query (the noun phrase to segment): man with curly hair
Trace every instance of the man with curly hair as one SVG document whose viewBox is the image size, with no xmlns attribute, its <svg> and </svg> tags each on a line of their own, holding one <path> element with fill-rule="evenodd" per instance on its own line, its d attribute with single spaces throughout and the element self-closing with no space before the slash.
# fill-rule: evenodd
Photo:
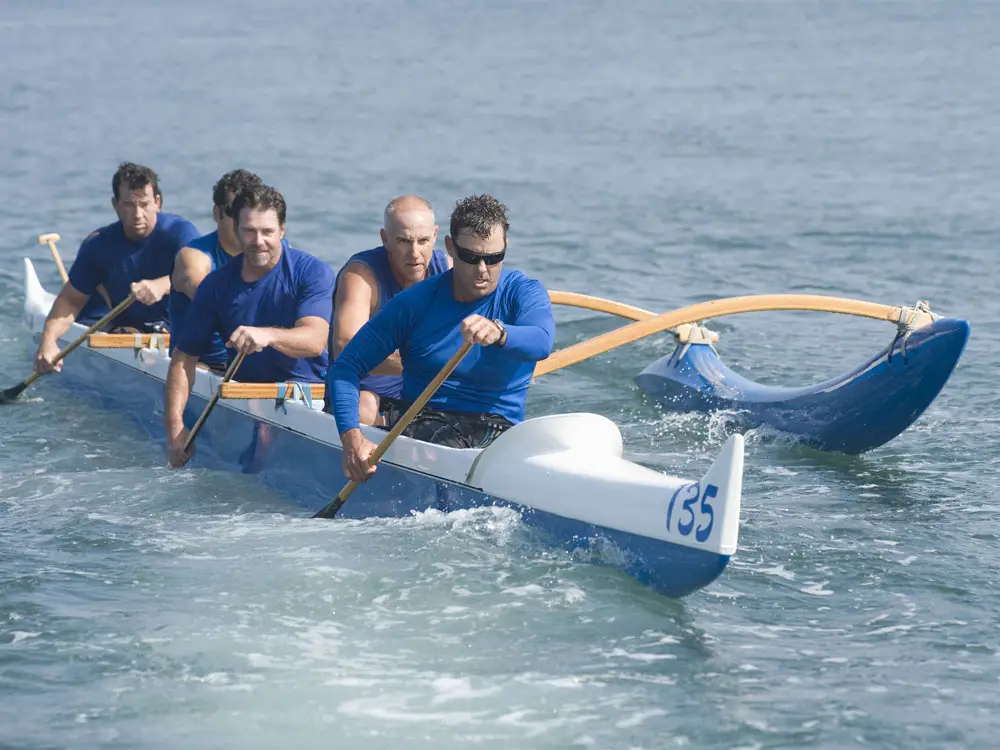
<svg viewBox="0 0 1000 750">
<path fill-rule="evenodd" d="M 97 230 L 84 240 L 69 272 L 69 277 L 53 304 L 45 324 L 35 360 L 35 370 L 44 373 L 61 370 L 62 362 L 52 363 L 59 351 L 58 338 L 66 333 L 99 288 L 105 291 L 112 306 L 119 304 L 134 291 L 137 300 L 116 318 L 112 325 L 139 331 L 161 330 L 167 327 L 168 315 L 165 297 L 170 289 L 170 273 L 177 252 L 200 234 L 193 224 L 179 216 L 161 211 L 162 197 L 156 173 L 148 167 L 128 162 L 121 164 L 112 178 L 112 205 L 119 220 Z"/>
<path fill-rule="evenodd" d="M 213 216 L 217 229 L 209 234 L 196 238 L 178 252 L 171 275 L 171 289 L 168 300 L 169 317 L 172 331 L 170 350 L 172 354 L 198 286 L 207 275 L 242 253 L 236 233 L 235 222 L 230 214 L 235 195 L 244 187 L 263 184 L 259 176 L 244 169 L 237 169 L 226 173 L 215 184 L 213 190 Z M 228 358 L 224 343 L 216 332 L 209 351 L 199 360 L 211 368 L 225 370 Z"/>
<path fill-rule="evenodd" d="M 536 363 L 551 353 L 554 337 L 554 323 L 549 296 L 542 284 L 520 272 L 503 268 L 509 229 L 506 207 L 490 195 L 477 195 L 459 201 L 452 214 L 445 245 L 455 264 L 451 270 L 421 282 L 395 296 L 353 336 L 328 372 L 328 387 L 332 393 L 333 410 L 342 443 L 344 475 L 355 481 L 366 481 L 376 470 L 367 463 L 375 445 L 366 439 L 359 427 L 359 381 L 397 348 L 400 354 L 403 376 L 401 399 L 405 405 L 414 401 L 465 341 L 476 344 L 403 433 L 416 439 L 456 447 L 484 447 L 506 428 L 524 419 L 524 404 Z"/>
</svg>

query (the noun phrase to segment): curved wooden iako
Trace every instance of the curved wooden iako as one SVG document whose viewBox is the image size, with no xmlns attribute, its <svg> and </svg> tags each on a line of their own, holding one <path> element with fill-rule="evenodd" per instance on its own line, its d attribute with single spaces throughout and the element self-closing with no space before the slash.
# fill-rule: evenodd
<svg viewBox="0 0 1000 750">
<path fill-rule="evenodd" d="M 707 319 L 737 314 L 783 310 L 803 310 L 853 315 L 898 323 L 907 316 L 913 316 L 906 322 L 921 325 L 932 320 L 931 315 L 925 311 L 831 296 L 803 294 L 771 294 L 726 298 L 700 303 L 646 318 L 555 352 L 536 366 L 534 377 L 548 374 L 648 336 L 656 334 L 686 323 L 694 323 Z M 549 294 L 554 302 L 632 317 L 637 316 L 648 311 L 598 298 L 589 298 L 585 295 L 558 292 Z"/>
</svg>

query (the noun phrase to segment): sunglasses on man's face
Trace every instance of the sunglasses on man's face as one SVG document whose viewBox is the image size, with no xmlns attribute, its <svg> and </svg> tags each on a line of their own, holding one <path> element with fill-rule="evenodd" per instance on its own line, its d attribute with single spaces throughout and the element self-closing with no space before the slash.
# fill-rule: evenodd
<svg viewBox="0 0 1000 750">
<path fill-rule="evenodd" d="M 504 259 L 506 250 L 506 242 L 504 249 L 498 252 L 490 254 L 481 254 L 462 247 L 452 239 L 452 244 L 456 251 L 457 257 L 465 263 L 472 265 L 478 265 L 480 261 L 484 262 L 487 266 L 492 266 L 498 264 Z"/>
</svg>

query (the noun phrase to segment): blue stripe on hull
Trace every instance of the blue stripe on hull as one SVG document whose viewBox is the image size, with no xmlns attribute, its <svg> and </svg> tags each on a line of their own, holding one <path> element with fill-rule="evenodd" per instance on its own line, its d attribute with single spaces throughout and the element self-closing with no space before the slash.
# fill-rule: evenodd
<svg viewBox="0 0 1000 750">
<path fill-rule="evenodd" d="M 488 505 L 500 505 L 520 510 L 525 521 L 541 530 L 549 543 L 570 550 L 583 548 L 591 550 L 591 561 L 618 567 L 666 596 L 681 597 L 712 583 L 728 565 L 728 556 L 596 526 L 491 497 L 473 488 L 441 481 L 437 478 L 382 462 L 373 478 L 357 489 L 338 514 L 338 518 L 398 517 L 432 508 L 445 512 Z M 256 420 L 248 415 L 218 405 L 199 434 L 193 465 L 251 475 L 313 513 L 323 507 L 344 484 L 340 450 L 288 429 Z M 103 408 L 127 413 L 164 452 L 165 436 L 163 428 L 164 390 L 162 381 L 83 348 L 60 376 L 48 379 L 81 394 Z M 192 394 L 185 416 L 186 425 L 193 425 L 207 401 Z M 335 430 L 335 423 L 330 418 L 330 431 Z"/>
<path fill-rule="evenodd" d="M 967 321 L 945 317 L 911 334 L 906 342 L 904 359 L 902 341 L 894 342 L 855 370 L 816 385 L 800 388 L 771 387 L 756 383 L 730 370 L 707 344 L 692 345 L 681 358 L 682 347 L 650 365 L 636 377 L 637 385 L 669 411 L 733 410 L 745 427 L 768 426 L 800 437 L 803 442 L 817 449 L 855 454 L 871 450 L 891 440 L 913 423 L 934 400 L 950 376 L 965 347 L 971 329 Z"/>
<path fill-rule="evenodd" d="M 553 544 L 570 550 L 581 549 L 589 550 L 594 562 L 620 567 L 641 583 L 652 587 L 668 596 L 682 597 L 710 584 L 723 572 L 729 561 L 730 556 L 679 545 L 671 544 L 625 532 L 596 526 L 535 509 L 521 508 L 524 520 L 551 536 Z M 614 546 L 607 550 L 605 540 Z"/>
</svg>

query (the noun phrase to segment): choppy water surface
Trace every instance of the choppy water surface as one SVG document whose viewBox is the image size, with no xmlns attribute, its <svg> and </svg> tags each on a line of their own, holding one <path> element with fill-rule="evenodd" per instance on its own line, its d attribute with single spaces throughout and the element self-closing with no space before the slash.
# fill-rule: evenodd
<svg viewBox="0 0 1000 750">
<path fill-rule="evenodd" d="M 0 182 L 0 375 L 11 384 L 28 373 L 30 340 L 21 323 L 22 256 L 34 258 L 50 290 L 59 278 L 36 234 L 57 230 L 67 260 L 88 231 L 110 220 L 109 179 L 119 159 L 147 162 L 161 173 L 166 206 L 209 230 L 211 184 L 236 165 L 254 169 L 286 193 L 292 242 L 334 264 L 375 243 L 383 205 L 394 194 L 417 191 L 438 206 L 442 228 L 453 201 L 472 192 L 492 191 L 512 209 L 511 262 L 554 288 L 596 294 L 659 310 L 736 294 L 805 291 L 899 304 L 928 298 L 936 310 L 971 320 L 973 337 L 950 383 L 917 425 L 883 448 L 859 458 L 817 453 L 774 434 L 749 433 L 741 548 L 718 583 L 680 602 L 657 596 L 618 573 L 549 549 L 513 513 L 493 509 L 360 522 L 316 523 L 247 477 L 165 469 L 163 452 L 122 415 L 104 413 L 46 382 L 0 416 L 0 746 L 15 748 L 428 747 L 992 747 L 996 731 L 1000 424 L 992 375 L 998 366 L 997 240 L 1000 7 L 990 3 L 538 3 L 224 3 L 66 4 L 49 1 L 0 7 L 0 139 L 7 150 Z M 728 435 L 726 416 L 663 415 L 640 397 L 630 378 L 672 345 L 658 336 L 538 381 L 528 404 L 532 414 L 585 408 L 619 423 L 631 458 L 672 473 L 699 477 Z M 837 316 L 771 313 L 717 321 L 725 361 L 754 379 L 793 386 L 854 366 L 890 340 L 891 327 Z M 560 310 L 560 346 L 609 329 L 614 321 Z"/>
</svg>

